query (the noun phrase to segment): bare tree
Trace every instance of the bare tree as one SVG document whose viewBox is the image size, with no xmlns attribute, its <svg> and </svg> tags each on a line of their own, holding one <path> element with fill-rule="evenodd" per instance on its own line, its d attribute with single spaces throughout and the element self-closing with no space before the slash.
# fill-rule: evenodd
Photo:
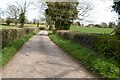
<svg viewBox="0 0 120 80">
<path fill-rule="evenodd" d="M 7 12 L 10 17 L 14 18 L 14 22 L 16 26 L 18 22 L 17 18 L 18 20 L 19 14 L 20 9 L 15 5 L 11 5 L 13 4 L 9 5 L 8 4 Z"/>
<path fill-rule="evenodd" d="M 92 22 L 90 21 L 85 19 L 91 14 L 89 14 L 92 9 L 93 11 L 93 7 L 90 2 L 88 2 L 84 0 L 82 0 L 81 2 L 80 0 L 78 7 L 77 8 L 79 13 L 78 14 L 78 19 L 81 20 L 85 20 L 89 22 Z"/>
<path fill-rule="evenodd" d="M 35 8 L 39 10 L 39 17 L 40 21 L 46 20 L 45 19 L 45 10 L 47 9 L 47 5 L 45 1 L 46 0 L 37 0 L 34 4 L 35 7 L 37 7 Z"/>
<path fill-rule="evenodd" d="M 4 16 L 4 12 L 0 7 L 0 17 L 3 16 Z"/>
<path fill-rule="evenodd" d="M 0 7 L 0 19 L 2 14 L 2 9 Z"/>
<path fill-rule="evenodd" d="M 18 7 L 20 11 L 19 20 L 21 24 L 20 27 L 24 27 L 25 17 L 28 10 L 32 9 L 30 6 L 34 3 L 31 1 L 23 0 L 19 2 L 16 2 L 16 4 Z"/>
</svg>

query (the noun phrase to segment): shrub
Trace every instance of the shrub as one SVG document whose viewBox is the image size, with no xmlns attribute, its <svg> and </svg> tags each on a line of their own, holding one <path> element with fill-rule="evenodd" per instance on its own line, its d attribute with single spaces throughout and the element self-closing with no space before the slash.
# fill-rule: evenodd
<svg viewBox="0 0 120 80">
<path fill-rule="evenodd" d="M 120 40 L 119 40 L 113 36 L 103 35 L 91 34 L 76 32 L 69 32 L 61 31 L 57 31 L 57 34 L 65 38 L 66 39 L 68 39 L 81 44 L 99 53 L 102 55 L 103 55 L 109 58 L 113 58 L 117 60 L 118 62 L 120 59 Z"/>
<path fill-rule="evenodd" d="M 101 28 L 101 25 L 97 24 L 96 23 L 95 27 Z"/>
<path fill-rule="evenodd" d="M 119 63 L 118 63 L 112 59 L 109 59 L 94 52 L 89 49 L 82 46 L 73 42 L 73 41 L 63 39 L 63 38 L 53 34 L 49 34 L 49 36 L 53 41 L 54 42 L 65 51 L 74 58 L 81 62 L 86 68 L 91 70 L 97 73 L 103 78 L 110 78 L 105 80 L 110 80 L 108 79 L 112 80 L 112 78 L 119 78 L 120 76 L 120 67 Z"/>
<path fill-rule="evenodd" d="M 0 64 L 1 62 L 0 67 L 4 67 L 8 62 L 16 53 L 19 48 L 28 40 L 29 40 L 29 38 L 33 36 L 36 32 L 35 33 L 33 32 L 31 33 L 26 35 L 18 39 L 17 39 L 12 42 L 7 43 L 7 45 L 3 48 L 1 52 L 2 52 L 0 56 L 2 60 L 0 60 Z"/>
<path fill-rule="evenodd" d="M 115 28 L 116 26 L 114 22 L 109 22 L 109 23 L 108 27 L 111 28 Z"/>
<path fill-rule="evenodd" d="M 19 39 L 27 34 L 28 34 L 34 31 L 35 30 L 37 30 L 37 28 L 23 28 L 21 29 L 2 29 L 2 45 L 3 49 L 7 44 L 7 43 L 12 42 L 17 39 Z"/>
<path fill-rule="evenodd" d="M 120 40 L 120 28 L 117 28 L 115 31 L 115 35 L 117 35 L 119 40 Z"/>
<path fill-rule="evenodd" d="M 13 22 L 13 19 L 9 17 L 6 19 L 6 20 L 7 25 L 11 25 L 9 24 Z"/>
</svg>

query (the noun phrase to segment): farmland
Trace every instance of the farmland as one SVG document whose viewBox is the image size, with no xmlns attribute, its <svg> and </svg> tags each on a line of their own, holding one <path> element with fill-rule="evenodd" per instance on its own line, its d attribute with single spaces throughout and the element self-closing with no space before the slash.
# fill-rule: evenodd
<svg viewBox="0 0 120 80">
<path fill-rule="evenodd" d="M 115 29 L 111 28 L 99 28 L 95 27 L 91 28 L 87 27 L 80 27 L 74 26 L 72 25 L 70 29 L 72 31 L 76 31 L 88 33 L 94 33 L 105 34 L 109 34 Z"/>
<path fill-rule="evenodd" d="M 16 27 L 13 22 L 12 24 L 11 22 L 10 26 L 4 25 L 0 25 L 0 28 L 4 28 L 2 29 L 6 28 L 4 29 L 9 28 L 15 28 L 19 27 L 20 24 L 19 23 Z M 26 24 L 23 26 L 28 27 L 36 27 L 38 25 L 34 24 Z"/>
</svg>

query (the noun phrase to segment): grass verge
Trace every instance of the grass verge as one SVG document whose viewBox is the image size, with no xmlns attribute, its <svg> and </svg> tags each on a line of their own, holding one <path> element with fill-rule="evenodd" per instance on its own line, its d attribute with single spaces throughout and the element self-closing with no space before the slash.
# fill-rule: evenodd
<svg viewBox="0 0 120 80">
<path fill-rule="evenodd" d="M 0 56 L 3 56 L 1 57 L 2 61 L 1 59 L 0 63 L 1 64 L 0 67 L 4 67 L 9 61 L 16 53 L 21 47 L 24 43 L 25 45 L 25 42 L 29 40 L 29 38 L 30 38 L 38 32 L 38 31 L 34 32 L 33 32 L 17 40 L 16 40 L 13 42 L 8 43 L 6 47 L 2 49 L 1 53 L 2 52 L 1 54 L 0 52 L 1 55 Z"/>
<path fill-rule="evenodd" d="M 67 55 L 71 55 L 71 56 L 79 61 L 88 69 L 93 71 L 101 76 L 101 77 L 106 78 L 119 78 L 120 76 L 120 65 L 116 62 L 111 59 L 107 59 L 107 58 L 96 53 L 91 51 L 90 49 L 84 47 L 69 40 L 64 39 L 61 37 L 57 35 L 53 34 L 49 32 L 49 36 L 54 43 L 55 43 L 60 47 L 66 52 L 69 54 Z"/>
</svg>

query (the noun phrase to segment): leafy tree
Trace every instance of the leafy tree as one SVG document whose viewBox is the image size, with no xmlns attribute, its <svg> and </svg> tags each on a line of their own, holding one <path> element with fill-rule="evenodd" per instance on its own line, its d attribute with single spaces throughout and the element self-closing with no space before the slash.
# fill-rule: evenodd
<svg viewBox="0 0 120 80">
<path fill-rule="evenodd" d="M 101 25 L 97 24 L 95 24 L 95 27 L 101 28 Z"/>
<path fill-rule="evenodd" d="M 77 25 L 80 26 L 81 26 L 80 22 L 77 22 Z"/>
<path fill-rule="evenodd" d="M 49 18 L 50 21 L 55 23 L 55 28 L 58 30 L 66 30 L 70 29 L 70 25 L 72 24 L 73 20 L 77 18 L 78 12 L 76 6 L 77 8 L 78 2 L 53 2 L 55 3 L 51 2 L 47 2 L 47 6 L 49 7 L 45 10 L 46 13 L 46 17 L 47 15 L 46 19 Z M 48 20 L 45 21 L 49 22 L 48 21 Z"/>
<path fill-rule="evenodd" d="M 5 19 L 7 20 L 6 21 L 7 25 L 10 25 L 11 22 L 12 24 L 13 20 L 13 19 L 9 17 Z"/>
<path fill-rule="evenodd" d="M 21 24 L 20 27 L 22 28 L 24 26 L 25 18 L 25 13 L 21 13 L 19 17 L 19 20 Z"/>
<path fill-rule="evenodd" d="M 108 27 L 111 28 L 115 28 L 116 26 L 114 22 L 109 22 L 109 23 Z"/>
<path fill-rule="evenodd" d="M 118 2 L 114 2 L 114 7 L 113 5 L 114 10 L 118 13 L 119 16 L 120 14 L 120 1 Z M 119 25 L 120 28 L 120 22 L 119 20 L 118 26 Z M 120 21 L 120 17 L 118 18 Z"/>
<path fill-rule="evenodd" d="M 51 17 L 50 17 L 46 15 L 46 25 L 49 29 L 50 30 L 54 29 L 53 28 L 54 21 L 51 20 Z"/>
<path fill-rule="evenodd" d="M 118 15 L 120 15 L 120 5 L 120 1 L 118 2 L 114 2 L 114 6 L 113 7 L 116 12 L 118 12 Z M 120 39 L 120 16 L 119 16 L 118 20 L 119 19 L 118 27 L 115 31 L 115 34 L 119 36 Z"/>
</svg>

